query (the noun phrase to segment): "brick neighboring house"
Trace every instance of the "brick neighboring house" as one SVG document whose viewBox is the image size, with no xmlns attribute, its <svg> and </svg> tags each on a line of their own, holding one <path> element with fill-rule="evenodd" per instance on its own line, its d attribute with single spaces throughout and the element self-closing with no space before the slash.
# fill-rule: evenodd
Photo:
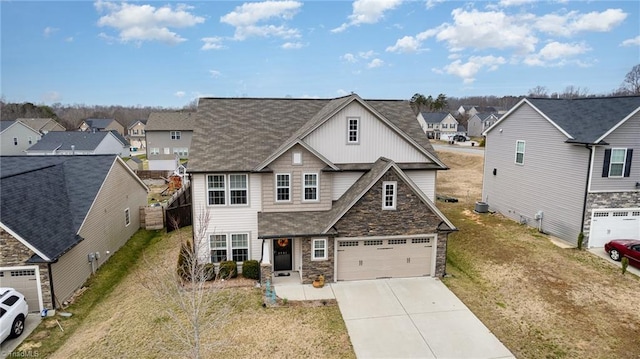
<svg viewBox="0 0 640 359">
<path fill-rule="evenodd" d="M 109 259 L 140 227 L 139 208 L 147 203 L 147 187 L 126 165 L 119 157 L 112 155 L 81 156 L 12 156 L 0 158 L 0 278 L 3 286 L 15 287 L 24 294 L 32 311 L 55 308 L 70 298 L 77 289 L 81 287 L 93 272 Z"/>
<path fill-rule="evenodd" d="M 179 159 L 188 159 L 193 135 L 195 120 L 195 114 L 188 112 L 156 112 L 150 114 L 145 129 L 147 150 L 147 155 L 149 170 L 156 170 L 173 171 L 177 169 L 180 163 Z"/>
<path fill-rule="evenodd" d="M 229 259 L 240 263 L 249 259 L 261 260 L 264 282 L 273 273 L 289 273 L 304 283 L 310 283 L 322 273 L 328 281 L 352 280 L 385 277 L 440 276 L 445 274 L 447 236 L 457 228 L 434 206 L 436 171 L 448 169 L 438 158 L 419 125 L 408 101 L 392 100 L 365 100 L 353 94 L 344 98 L 323 99 L 201 98 L 199 102 L 189 165 L 192 181 L 193 217 L 197 219 L 203 209 L 209 211 L 210 221 L 205 224 L 206 242 L 198 248 L 201 258 L 214 263 Z M 194 234 L 199 231 L 198 224 L 194 222 Z"/>
<path fill-rule="evenodd" d="M 493 209 L 508 217 L 575 244 L 581 231 L 584 235 L 584 247 L 601 247 L 611 239 L 640 239 L 640 113 L 640 96 L 570 99 L 524 98 L 484 133 L 486 137 L 485 157 L 482 199 Z"/>
</svg>

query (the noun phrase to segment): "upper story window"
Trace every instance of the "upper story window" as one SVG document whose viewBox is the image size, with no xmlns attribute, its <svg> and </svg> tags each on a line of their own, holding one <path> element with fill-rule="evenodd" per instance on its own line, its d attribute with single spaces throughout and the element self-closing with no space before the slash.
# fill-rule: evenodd
<svg viewBox="0 0 640 359">
<path fill-rule="evenodd" d="M 386 210 L 396 210 L 396 199 L 397 195 L 396 192 L 397 182 L 393 181 L 384 181 L 382 189 L 382 208 Z"/>
<path fill-rule="evenodd" d="M 427 128 L 433 128 L 433 123 L 428 123 L 427 126 Z"/>
<path fill-rule="evenodd" d="M 228 176 L 223 174 L 217 174 L 215 175 L 207 175 L 207 196 L 209 205 L 215 205 L 219 206 L 228 204 L 233 205 L 244 205 L 248 204 L 248 174 L 229 174 Z"/>
<path fill-rule="evenodd" d="M 516 142 L 516 146 L 515 163 L 518 164 L 524 164 L 525 146 L 525 141 L 519 140 L 517 141 Z"/>
<path fill-rule="evenodd" d="M 28 139 L 28 144 L 30 144 L 31 145 L 33 140 L 32 136 L 29 136 Z"/>
<path fill-rule="evenodd" d="M 128 208 L 126 208 L 124 212 L 125 218 L 125 226 L 129 226 L 130 224 L 130 209 Z"/>
<path fill-rule="evenodd" d="M 292 164 L 295 165 L 301 165 L 303 164 L 302 159 L 302 153 L 300 152 L 293 152 L 292 155 Z"/>
<path fill-rule="evenodd" d="M 303 197 L 305 201 L 318 201 L 318 173 L 304 173 L 303 176 L 303 185 L 304 197 Z"/>
<path fill-rule="evenodd" d="M 291 186 L 290 179 L 290 174 L 276 174 L 276 201 L 290 201 L 291 196 L 290 195 Z"/>
<path fill-rule="evenodd" d="M 448 124 L 444 123 L 446 124 L 442 124 L 442 128 L 444 129 L 448 128 Z"/>
<path fill-rule="evenodd" d="M 14 146 L 15 144 L 17 147 L 18 143 L 18 139 L 19 138 L 15 137 L 13 139 Z"/>
<path fill-rule="evenodd" d="M 602 177 L 629 177 L 633 152 L 633 149 L 625 148 L 614 148 L 612 149 L 605 149 L 603 172 Z"/>
<path fill-rule="evenodd" d="M 347 143 L 350 144 L 358 144 L 359 142 L 359 125 L 360 119 L 356 117 L 348 117 L 347 120 Z"/>
<path fill-rule="evenodd" d="M 181 131 L 172 131 L 171 130 L 170 135 L 171 140 L 180 140 L 181 138 Z"/>
</svg>

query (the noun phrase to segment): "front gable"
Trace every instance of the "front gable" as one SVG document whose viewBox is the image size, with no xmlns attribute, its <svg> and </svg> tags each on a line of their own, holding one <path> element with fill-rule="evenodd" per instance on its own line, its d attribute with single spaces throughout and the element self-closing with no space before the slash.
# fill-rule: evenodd
<svg viewBox="0 0 640 359">
<path fill-rule="evenodd" d="M 372 163 L 382 156 L 391 158 L 400 163 L 434 163 L 434 161 L 426 155 L 425 151 L 411 143 L 385 120 L 358 101 L 353 101 L 305 136 L 302 140 L 333 163 Z"/>
</svg>

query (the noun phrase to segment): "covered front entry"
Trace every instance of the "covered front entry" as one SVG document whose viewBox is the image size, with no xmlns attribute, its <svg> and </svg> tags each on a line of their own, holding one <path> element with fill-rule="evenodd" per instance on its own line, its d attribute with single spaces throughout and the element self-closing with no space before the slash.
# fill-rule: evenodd
<svg viewBox="0 0 640 359">
<path fill-rule="evenodd" d="M 15 289 L 24 295 L 28 305 L 30 312 L 40 312 L 42 308 L 42 299 L 39 276 L 39 268 L 36 266 L 19 266 L 17 267 L 0 267 L 0 282 L 2 287 L 10 287 Z"/>
<path fill-rule="evenodd" d="M 282 238 L 278 239 L 273 239 L 273 261 L 274 259 L 273 270 L 276 271 L 288 271 L 292 270 L 292 239 L 288 238 Z"/>
<path fill-rule="evenodd" d="M 401 238 L 365 239 L 351 240 L 346 238 L 338 239 L 337 246 L 337 268 L 336 272 L 338 281 L 386 278 L 428 276 L 432 274 L 432 268 L 435 240 L 434 236 L 426 236 L 413 238 Z"/>
<path fill-rule="evenodd" d="M 622 209 L 598 210 L 594 210 L 592 216 L 591 223 L 591 227 L 589 235 L 589 247 L 602 247 L 609 241 L 615 239 L 640 239 L 640 208 Z"/>
</svg>

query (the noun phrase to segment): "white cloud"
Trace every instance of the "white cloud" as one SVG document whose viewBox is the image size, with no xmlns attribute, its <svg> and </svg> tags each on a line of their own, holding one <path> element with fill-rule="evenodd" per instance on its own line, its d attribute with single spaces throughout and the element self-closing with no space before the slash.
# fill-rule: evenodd
<svg viewBox="0 0 640 359">
<path fill-rule="evenodd" d="M 219 37 L 207 37 L 201 39 L 204 43 L 204 44 L 201 48 L 201 50 L 216 50 L 223 49 L 224 47 L 222 43 L 223 39 Z"/>
<path fill-rule="evenodd" d="M 174 93 L 174 97 L 175 96 L 179 98 L 181 98 L 185 96 L 187 94 L 183 91 L 176 91 L 178 92 Z"/>
<path fill-rule="evenodd" d="M 338 96 L 345 96 L 350 94 L 349 92 L 343 89 L 338 89 L 336 92 Z"/>
<path fill-rule="evenodd" d="M 119 41 L 124 42 L 131 42 L 158 41 L 173 45 L 187 40 L 169 29 L 171 28 L 181 28 L 194 26 L 205 21 L 203 17 L 196 16 L 188 12 L 193 8 L 183 4 L 173 6 L 167 5 L 157 8 L 150 5 L 139 5 L 124 3 L 117 4 L 112 2 L 98 1 L 93 4 L 99 12 L 107 12 L 98 21 L 99 27 L 110 27 L 116 29 L 119 33 Z"/>
<path fill-rule="evenodd" d="M 569 37 L 581 32 L 608 32 L 625 20 L 628 15 L 620 9 L 608 9 L 601 12 L 592 12 L 585 14 L 581 14 L 577 11 L 573 11 L 562 14 L 547 14 L 536 19 L 535 24 L 536 29 L 544 33 L 559 36 Z"/>
<path fill-rule="evenodd" d="M 209 70 L 209 73 L 212 78 L 217 78 L 221 76 L 221 72 L 216 70 Z"/>
<path fill-rule="evenodd" d="M 382 19 L 386 11 L 392 10 L 401 4 L 402 0 L 355 0 L 352 5 L 353 9 L 352 14 L 348 16 L 348 21 L 330 31 L 336 33 L 341 32 L 352 26 L 358 26 L 361 24 L 372 24 L 376 23 Z"/>
<path fill-rule="evenodd" d="M 430 9 L 436 6 L 437 4 L 442 3 L 446 0 L 427 0 L 425 5 L 427 9 Z"/>
<path fill-rule="evenodd" d="M 347 53 L 341 56 L 341 60 L 342 59 L 347 62 L 352 63 L 356 63 L 361 60 L 368 60 L 375 56 L 377 54 L 372 50 L 368 50 L 370 51 L 361 51 L 356 55 L 351 53 Z M 383 61 L 378 59 L 374 59 L 374 61 L 378 60 L 379 61 Z M 376 67 L 378 66 L 373 66 Z"/>
<path fill-rule="evenodd" d="M 44 37 L 48 37 L 59 30 L 58 28 L 48 27 L 46 27 L 43 31 L 43 33 Z"/>
<path fill-rule="evenodd" d="M 621 44 L 621 46 L 640 46 L 640 35 L 630 39 L 624 40 Z"/>
<path fill-rule="evenodd" d="M 394 45 L 386 48 L 386 52 L 408 53 L 420 51 L 422 42 L 416 38 L 412 36 L 405 36 L 402 38 L 398 39 Z"/>
<path fill-rule="evenodd" d="M 284 49 L 299 49 L 305 46 L 303 45 L 305 44 L 298 42 L 287 42 L 280 46 Z"/>
<path fill-rule="evenodd" d="M 384 61 L 378 58 L 376 58 L 367 64 L 367 68 L 371 69 L 374 68 L 380 67 L 384 65 Z"/>
<path fill-rule="evenodd" d="M 469 84 L 475 82 L 475 75 L 481 70 L 486 67 L 488 71 L 493 71 L 497 70 L 498 66 L 506 63 L 506 61 L 503 57 L 485 56 L 471 56 L 466 64 L 461 61 L 463 60 L 457 60 L 444 67 L 444 72 L 462 78 L 465 84 Z"/>
<path fill-rule="evenodd" d="M 244 40 L 250 37 L 268 37 L 295 38 L 300 37 L 299 30 L 290 28 L 285 25 L 257 25 L 270 20 L 279 20 L 284 21 L 291 20 L 302 6 L 302 2 L 286 0 L 284 1 L 269 1 L 257 3 L 246 3 L 237 7 L 231 12 L 221 17 L 220 21 L 235 27 L 234 39 L 239 40 Z"/>
<path fill-rule="evenodd" d="M 53 103 L 58 102 L 62 100 L 62 96 L 59 92 L 55 91 L 50 91 L 42 95 L 42 98 L 43 102 L 48 103 Z"/>
<path fill-rule="evenodd" d="M 356 56 L 350 53 L 347 53 L 340 57 L 344 60 L 350 63 L 355 63 L 358 61 L 356 57 Z"/>
<path fill-rule="evenodd" d="M 533 3 L 538 0 L 501 0 L 500 2 L 499 0 L 499 5 L 503 7 L 517 6 L 521 6 L 526 4 Z"/>
<path fill-rule="evenodd" d="M 584 43 L 571 44 L 555 42 L 551 42 L 546 45 L 537 53 L 526 57 L 523 61 L 526 64 L 532 66 L 562 66 L 570 63 L 568 59 L 586 53 L 592 49 Z"/>
</svg>

